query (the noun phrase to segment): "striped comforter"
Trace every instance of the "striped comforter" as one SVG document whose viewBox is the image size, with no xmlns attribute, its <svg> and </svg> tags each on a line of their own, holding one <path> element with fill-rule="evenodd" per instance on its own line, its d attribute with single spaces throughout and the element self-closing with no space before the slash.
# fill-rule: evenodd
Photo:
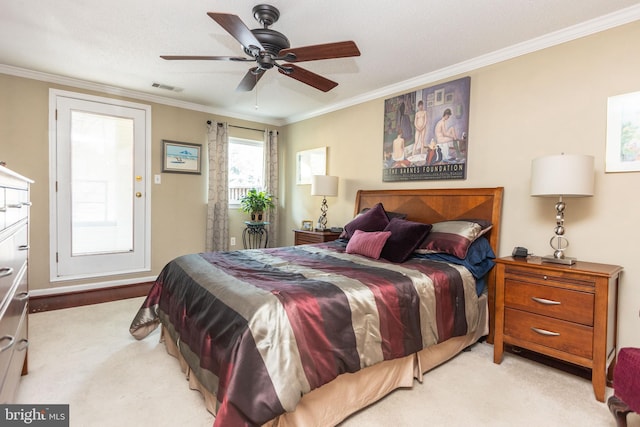
<svg viewBox="0 0 640 427">
<path fill-rule="evenodd" d="M 214 426 L 260 425 L 287 411 L 293 411 L 302 395 L 347 372 L 354 372 L 381 361 L 405 356 L 452 337 L 464 335 L 476 329 L 479 317 L 474 278 L 465 268 L 440 262 L 412 258 L 401 265 L 344 253 L 345 244 L 337 241 L 323 244 L 267 249 L 191 254 L 176 258 L 163 269 L 133 321 L 130 330 L 137 339 L 145 338 L 161 322 L 176 340 L 182 354 L 199 380 L 216 396 L 219 404 Z"/>
</svg>

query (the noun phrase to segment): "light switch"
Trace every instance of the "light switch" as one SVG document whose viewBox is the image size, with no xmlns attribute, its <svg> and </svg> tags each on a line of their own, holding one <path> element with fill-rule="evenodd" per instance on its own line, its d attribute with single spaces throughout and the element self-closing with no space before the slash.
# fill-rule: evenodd
<svg viewBox="0 0 640 427">
<path fill-rule="evenodd" d="M 154 174 L 154 183 L 157 184 L 161 184 L 161 176 L 160 174 L 156 174 L 155 176 Z"/>
</svg>

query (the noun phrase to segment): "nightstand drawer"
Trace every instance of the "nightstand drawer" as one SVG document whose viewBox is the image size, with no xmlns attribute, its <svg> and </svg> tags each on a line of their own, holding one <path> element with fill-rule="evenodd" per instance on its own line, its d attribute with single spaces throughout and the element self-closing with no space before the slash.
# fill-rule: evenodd
<svg viewBox="0 0 640 427">
<path fill-rule="evenodd" d="M 593 329 L 586 326 L 513 309 L 505 308 L 504 330 L 505 342 L 510 337 L 544 346 L 589 359 L 593 358 Z"/>
<path fill-rule="evenodd" d="M 544 270 L 540 268 L 522 267 L 509 266 L 505 268 L 505 279 L 513 278 L 527 282 L 548 286 L 553 286 L 563 288 L 579 290 L 589 292 L 594 292 L 595 281 L 593 277 L 578 271 L 556 271 Z"/>
<path fill-rule="evenodd" d="M 297 230 L 293 230 L 295 235 L 294 240 L 294 245 L 313 244 L 319 243 L 330 242 L 338 239 L 341 233 L 337 232 L 325 231 L 317 231 Z"/>
<path fill-rule="evenodd" d="M 534 284 L 514 279 L 506 279 L 505 284 L 505 306 L 531 312 L 550 317 L 583 324 L 589 326 L 593 326 L 594 300 L 594 294 L 590 293 Z"/>
<path fill-rule="evenodd" d="M 295 236 L 295 245 L 311 244 L 323 242 L 322 238 L 318 236 L 311 234 L 306 233 L 302 234 L 303 233 L 297 233 Z"/>
</svg>

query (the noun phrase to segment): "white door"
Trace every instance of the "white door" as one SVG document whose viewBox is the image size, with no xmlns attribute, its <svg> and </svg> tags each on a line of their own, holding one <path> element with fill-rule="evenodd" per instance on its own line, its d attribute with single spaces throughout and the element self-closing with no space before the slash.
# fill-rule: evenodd
<svg viewBox="0 0 640 427">
<path fill-rule="evenodd" d="M 52 240 L 51 280 L 61 280 L 150 270 L 149 208 L 150 204 L 148 159 L 149 155 L 150 107 L 116 100 L 52 90 L 51 105 L 56 111 L 52 121 L 55 128 L 55 140 L 51 152 L 54 157 L 52 168 L 52 224 Z"/>
</svg>

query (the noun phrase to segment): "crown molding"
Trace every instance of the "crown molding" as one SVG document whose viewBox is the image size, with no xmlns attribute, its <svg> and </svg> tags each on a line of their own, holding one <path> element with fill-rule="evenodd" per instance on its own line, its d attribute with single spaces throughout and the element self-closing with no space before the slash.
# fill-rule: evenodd
<svg viewBox="0 0 640 427">
<path fill-rule="evenodd" d="M 266 118 L 235 114 L 208 106 L 200 104 L 182 101 L 156 95 L 78 79 L 20 68 L 4 64 L 0 64 L 0 73 L 30 79 L 87 90 L 95 91 L 111 95 L 131 98 L 142 101 L 150 102 L 222 116 L 272 125 L 278 127 L 284 125 L 284 121 L 264 119 Z"/>
<path fill-rule="evenodd" d="M 478 57 L 388 86 L 367 93 L 314 111 L 289 117 L 285 124 L 290 124 L 322 115 L 362 103 L 400 93 L 474 70 L 541 50 L 636 21 L 640 19 L 640 4 L 569 27 Z"/>
</svg>

